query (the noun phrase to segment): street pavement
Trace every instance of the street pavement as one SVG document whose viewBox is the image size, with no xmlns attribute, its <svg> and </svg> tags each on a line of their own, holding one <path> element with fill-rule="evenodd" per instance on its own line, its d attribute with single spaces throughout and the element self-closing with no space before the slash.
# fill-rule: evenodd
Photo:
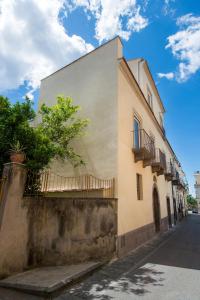
<svg viewBox="0 0 200 300">
<path fill-rule="evenodd" d="M 72 300 L 85 299 L 92 299 L 109 300 L 113 299 L 126 300 L 132 299 L 151 300 L 200 300 L 200 215 L 189 215 L 178 227 L 173 233 L 165 235 L 157 240 L 150 243 L 140 249 L 142 257 L 138 257 L 140 253 L 134 253 L 121 260 L 120 260 L 98 272 L 78 285 L 72 288 L 61 296 L 55 300 L 63 300 L 68 299 Z"/>
<path fill-rule="evenodd" d="M 91 299 L 110 300 L 114 299 L 125 300 L 133 299 L 150 300 L 200 300 L 200 215 L 189 215 L 175 230 L 173 229 L 165 234 L 159 236 L 122 259 L 117 260 L 97 271 L 69 289 L 51 297 L 48 299 L 61 300 L 70 300 Z M 6 290 L 0 288 L 0 300 L 14 299 L 17 300 L 37 300 L 45 299 L 34 296 L 30 296 L 10 291 L 13 295 L 9 298 Z"/>
</svg>

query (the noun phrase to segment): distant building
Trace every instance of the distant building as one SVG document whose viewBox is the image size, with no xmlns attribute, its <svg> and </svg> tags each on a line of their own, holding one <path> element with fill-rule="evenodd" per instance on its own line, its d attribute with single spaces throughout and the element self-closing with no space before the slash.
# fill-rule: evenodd
<svg viewBox="0 0 200 300">
<path fill-rule="evenodd" d="M 200 171 L 198 171 L 194 174 L 195 180 L 195 186 L 194 184 L 195 189 L 196 197 L 198 205 L 198 209 L 200 212 Z"/>
</svg>

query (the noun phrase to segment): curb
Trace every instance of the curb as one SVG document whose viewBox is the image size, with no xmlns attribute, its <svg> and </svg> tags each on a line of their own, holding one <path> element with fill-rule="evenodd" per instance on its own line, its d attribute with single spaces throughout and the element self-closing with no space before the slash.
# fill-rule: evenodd
<svg viewBox="0 0 200 300">
<path fill-rule="evenodd" d="M 33 287 L 32 285 L 26 284 L 12 283 L 0 281 L 0 287 L 14 290 L 31 295 L 42 296 L 46 296 L 50 297 L 64 289 L 65 289 L 76 283 L 77 283 L 87 276 L 91 275 L 91 274 L 104 266 L 107 262 L 98 262 L 93 265 L 87 268 L 87 269 L 72 275 L 50 286 L 46 287 L 41 287 L 37 286 Z"/>
</svg>

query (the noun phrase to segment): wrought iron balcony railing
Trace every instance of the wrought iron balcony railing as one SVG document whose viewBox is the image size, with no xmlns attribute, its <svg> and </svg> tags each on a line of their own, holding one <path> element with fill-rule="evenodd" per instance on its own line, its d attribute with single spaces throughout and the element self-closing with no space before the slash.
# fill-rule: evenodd
<svg viewBox="0 0 200 300">
<path fill-rule="evenodd" d="M 180 183 L 180 178 L 179 173 L 175 168 L 174 175 L 172 180 L 172 184 L 178 186 Z"/>
<path fill-rule="evenodd" d="M 144 129 L 139 129 L 141 130 L 133 131 L 133 150 L 135 157 L 135 162 L 142 161 L 143 161 L 144 167 L 148 165 L 151 165 L 151 160 L 154 159 L 155 155 L 155 147 L 154 140 L 148 135 Z"/>
<path fill-rule="evenodd" d="M 164 152 L 163 152 L 158 148 L 157 150 L 156 148 L 155 155 L 155 159 L 153 160 L 151 164 L 152 168 L 152 171 L 153 173 L 156 172 L 158 176 L 161 175 L 165 174 L 166 170 L 166 157 Z"/>
<path fill-rule="evenodd" d="M 179 178 L 179 183 L 178 184 L 179 188 L 186 190 L 187 190 L 188 186 L 188 185 L 185 178 L 184 177 L 180 178 L 182 177 Z"/>
<path fill-rule="evenodd" d="M 174 167 L 172 163 L 173 162 L 168 162 L 166 165 L 165 175 L 165 179 L 168 181 L 172 181 L 174 176 Z"/>
</svg>

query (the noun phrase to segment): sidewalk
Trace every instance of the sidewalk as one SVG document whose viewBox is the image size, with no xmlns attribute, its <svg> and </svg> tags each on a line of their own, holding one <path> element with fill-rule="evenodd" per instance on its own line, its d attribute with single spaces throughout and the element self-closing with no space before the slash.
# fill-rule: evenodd
<svg viewBox="0 0 200 300">
<path fill-rule="evenodd" d="M 0 281 L 0 287 L 19 290 L 19 291 L 24 292 L 30 294 L 37 295 L 46 296 L 57 291 L 65 287 L 70 285 L 86 275 L 88 275 L 95 270 L 99 269 L 103 264 L 100 262 L 88 262 L 80 264 L 72 265 L 60 266 L 48 267 L 44 267 L 38 268 L 14 275 Z"/>
</svg>

